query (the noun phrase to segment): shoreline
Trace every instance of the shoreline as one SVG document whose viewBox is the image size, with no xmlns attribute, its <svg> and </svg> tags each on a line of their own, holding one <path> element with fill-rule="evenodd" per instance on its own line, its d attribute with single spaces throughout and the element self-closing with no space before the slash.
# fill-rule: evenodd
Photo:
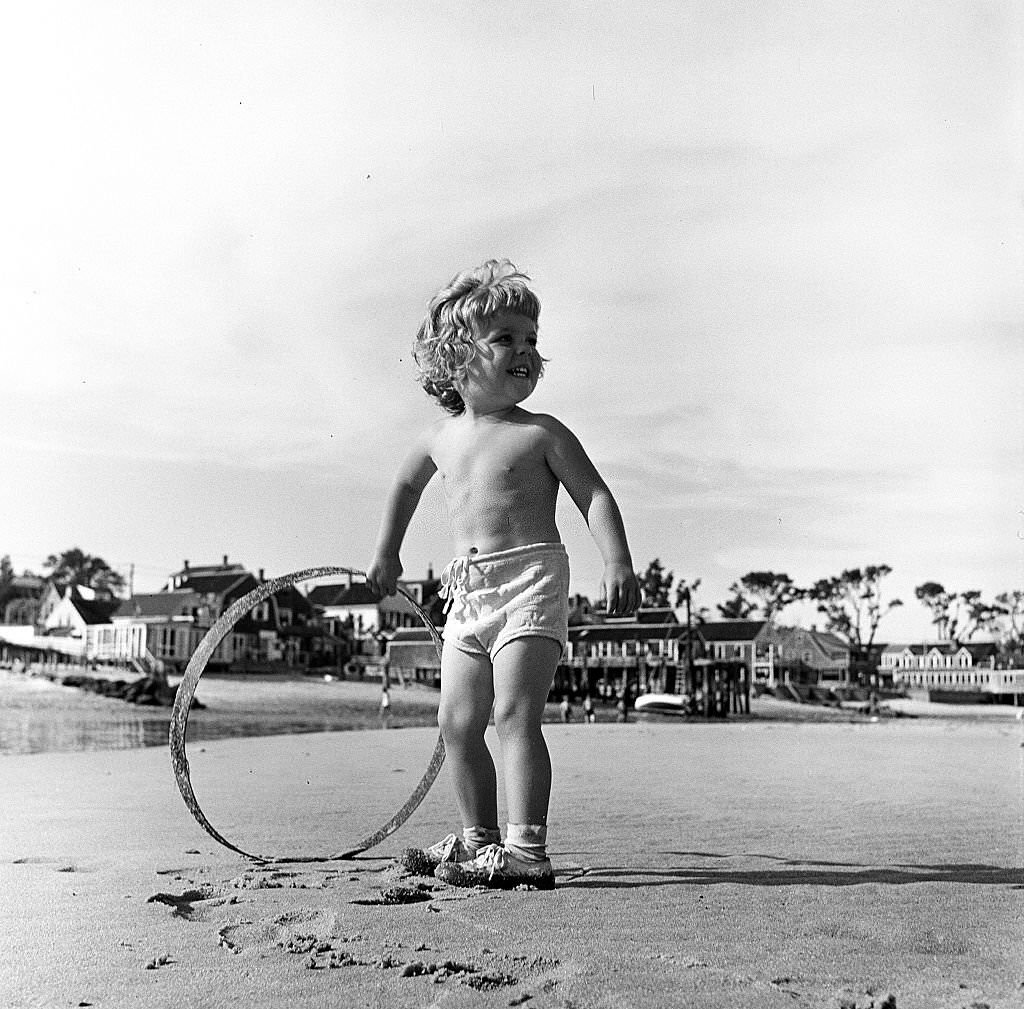
<svg viewBox="0 0 1024 1009">
<path fill-rule="evenodd" d="M 252 674 L 203 677 L 195 694 L 204 707 L 190 712 L 187 739 L 190 744 L 222 739 L 297 734 L 375 730 L 384 727 L 379 707 L 380 685 L 374 681 L 350 681 L 307 676 L 291 678 Z M 0 670 L 0 756 L 54 752 L 78 752 L 166 747 L 171 708 L 136 705 L 54 682 L 48 678 Z M 733 715 L 717 724 L 738 725 L 766 722 L 845 724 L 871 721 L 871 717 L 853 707 L 837 708 L 784 701 L 765 695 L 751 699 L 751 715 Z M 878 717 L 883 721 L 925 719 L 1013 721 L 1022 717 L 1024 709 L 1003 705 L 946 705 L 908 699 L 886 700 Z M 391 729 L 436 726 L 437 690 L 422 685 L 394 686 L 390 690 L 391 707 L 386 726 Z M 707 725 L 717 723 L 702 718 L 630 713 L 629 724 Z M 613 705 L 596 703 L 597 724 L 615 723 L 618 717 Z M 561 723 L 557 703 L 547 704 L 545 725 Z M 583 715 L 579 704 L 574 705 L 573 720 L 578 723 Z"/>
</svg>

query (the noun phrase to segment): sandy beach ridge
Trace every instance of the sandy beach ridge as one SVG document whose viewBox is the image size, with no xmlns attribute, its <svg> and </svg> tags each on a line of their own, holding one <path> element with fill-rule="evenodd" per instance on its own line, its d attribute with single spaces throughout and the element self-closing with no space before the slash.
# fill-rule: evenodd
<svg viewBox="0 0 1024 1009">
<path fill-rule="evenodd" d="M 463 1006 L 599 1007 L 608 1006 L 1024 1006 L 1024 737 L 1016 720 L 899 720 L 875 723 L 554 725 L 546 729 L 556 770 L 551 820 L 557 887 L 552 893 L 460 890 L 397 872 L 392 860 L 407 845 L 431 843 L 455 827 L 446 771 L 406 826 L 380 846 L 353 861 L 260 865 L 235 856 L 205 835 L 183 807 L 163 749 L 9 756 L 2 760 L 0 871 L 0 1005 L 11 1006 Z M 409 729 L 216 741 L 190 747 L 193 784 L 211 823 L 250 851 L 335 852 L 386 819 L 404 800 L 430 754 L 437 730 Z"/>
</svg>

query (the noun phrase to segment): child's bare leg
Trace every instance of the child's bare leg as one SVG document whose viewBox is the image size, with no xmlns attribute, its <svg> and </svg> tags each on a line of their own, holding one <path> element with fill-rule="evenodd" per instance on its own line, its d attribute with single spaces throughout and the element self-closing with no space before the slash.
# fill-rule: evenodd
<svg viewBox="0 0 1024 1009">
<path fill-rule="evenodd" d="M 551 762 L 541 728 L 544 709 L 562 650 L 558 642 L 546 637 L 525 637 L 511 641 L 494 655 L 494 674 L 493 679 L 495 724 L 502 747 L 508 820 L 511 824 L 546 825 L 551 784 Z"/>
<path fill-rule="evenodd" d="M 484 739 L 494 700 L 491 663 L 487 657 L 470 655 L 447 643 L 443 650 L 441 678 L 441 694 L 438 719 L 464 828 L 474 826 L 497 828 L 498 821 L 495 765 Z"/>
</svg>

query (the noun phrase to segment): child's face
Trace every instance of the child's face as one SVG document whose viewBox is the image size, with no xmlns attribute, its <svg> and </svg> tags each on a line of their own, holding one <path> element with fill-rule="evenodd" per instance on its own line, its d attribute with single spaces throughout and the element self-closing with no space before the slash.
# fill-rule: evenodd
<svg viewBox="0 0 1024 1009">
<path fill-rule="evenodd" d="M 479 408 L 491 409 L 515 405 L 526 399 L 535 389 L 540 376 L 542 362 L 537 349 L 537 324 L 528 317 L 514 312 L 499 312 L 474 324 L 476 352 L 459 387 L 459 391 L 466 403 Z"/>
</svg>

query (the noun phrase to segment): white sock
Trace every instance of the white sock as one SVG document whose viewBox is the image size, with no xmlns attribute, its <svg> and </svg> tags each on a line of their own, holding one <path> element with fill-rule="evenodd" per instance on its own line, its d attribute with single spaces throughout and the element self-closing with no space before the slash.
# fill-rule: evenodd
<svg viewBox="0 0 1024 1009">
<path fill-rule="evenodd" d="M 482 848 L 488 845 L 501 843 L 500 829 L 496 827 L 491 828 L 478 825 L 463 827 L 463 838 L 466 845 L 474 854 Z"/>
<path fill-rule="evenodd" d="M 516 824 L 508 823 L 507 828 L 505 847 L 513 855 L 525 861 L 542 861 L 547 858 L 546 847 L 547 826 L 532 824 Z"/>
</svg>

